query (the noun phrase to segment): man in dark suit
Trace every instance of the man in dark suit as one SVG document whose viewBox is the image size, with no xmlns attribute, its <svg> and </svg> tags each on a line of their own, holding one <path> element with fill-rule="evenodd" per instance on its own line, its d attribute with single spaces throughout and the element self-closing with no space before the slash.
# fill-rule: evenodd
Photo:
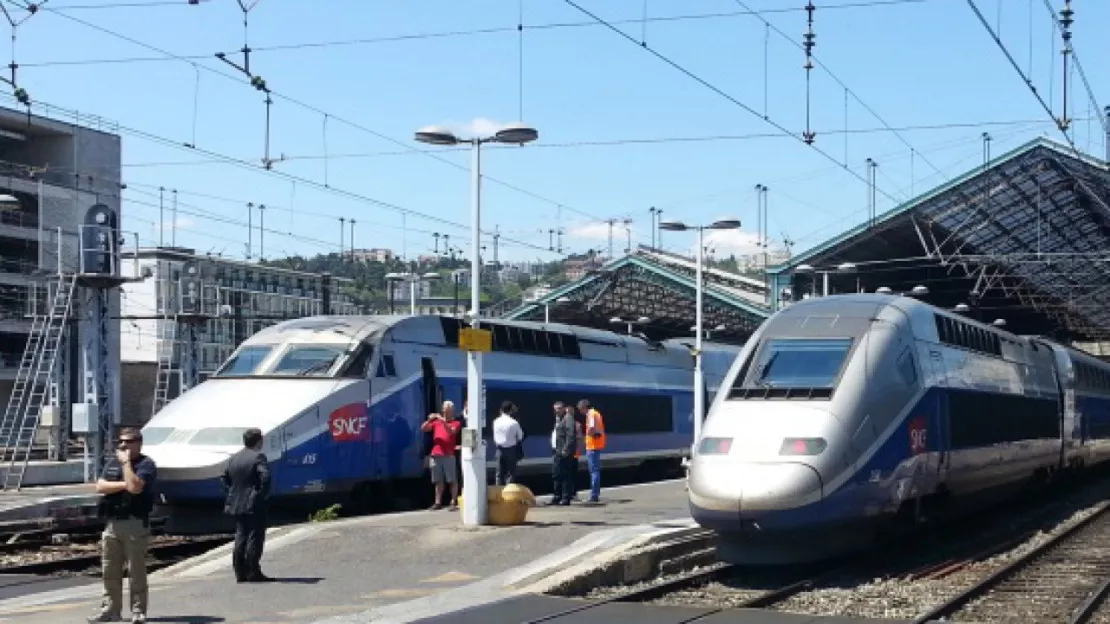
<svg viewBox="0 0 1110 624">
<path fill-rule="evenodd" d="M 270 489 L 270 474 L 266 456 L 262 453 L 263 437 L 259 428 L 249 428 L 243 434 L 244 448 L 229 459 L 228 464 L 222 477 L 223 485 L 228 489 L 224 513 L 235 517 L 236 527 L 233 555 L 233 566 L 237 582 L 262 582 L 271 580 L 261 572 L 260 564 L 266 532 L 266 502 Z"/>
</svg>

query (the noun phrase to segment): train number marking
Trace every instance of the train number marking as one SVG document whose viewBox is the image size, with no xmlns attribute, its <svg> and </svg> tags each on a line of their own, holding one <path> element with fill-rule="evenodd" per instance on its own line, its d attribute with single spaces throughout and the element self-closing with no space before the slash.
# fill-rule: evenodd
<svg viewBox="0 0 1110 624">
<path fill-rule="evenodd" d="M 915 455 L 925 452 L 927 448 L 927 427 L 925 417 L 919 417 L 910 421 L 909 427 L 910 445 L 911 453 Z"/>
<path fill-rule="evenodd" d="M 314 453 L 308 453 L 303 456 L 301 463 L 303 465 L 312 465 L 316 463 L 317 459 L 317 455 Z"/>
</svg>

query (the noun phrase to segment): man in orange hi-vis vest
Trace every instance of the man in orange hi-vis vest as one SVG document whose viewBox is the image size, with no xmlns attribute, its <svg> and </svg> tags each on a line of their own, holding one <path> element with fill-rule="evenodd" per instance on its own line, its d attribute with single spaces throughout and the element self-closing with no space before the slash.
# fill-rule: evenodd
<svg viewBox="0 0 1110 624">
<path fill-rule="evenodd" d="M 606 431 L 603 416 L 598 410 L 593 408 L 588 400 L 582 398 L 577 405 L 578 411 L 586 417 L 585 429 L 585 440 L 587 460 L 590 477 L 591 491 L 589 502 L 594 503 L 599 502 L 600 490 L 601 453 L 606 447 Z"/>
</svg>

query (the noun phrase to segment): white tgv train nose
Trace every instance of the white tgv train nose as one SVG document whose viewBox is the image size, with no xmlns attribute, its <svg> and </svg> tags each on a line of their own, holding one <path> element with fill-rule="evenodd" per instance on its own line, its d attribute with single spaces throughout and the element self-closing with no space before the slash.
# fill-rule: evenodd
<svg viewBox="0 0 1110 624">
<path fill-rule="evenodd" d="M 806 464 L 789 462 L 767 463 L 730 461 L 726 458 L 698 458 L 692 463 L 689 475 L 689 495 L 691 503 L 705 510 L 740 513 L 747 512 L 785 510 L 821 500 L 823 482 L 816 470 Z"/>
</svg>

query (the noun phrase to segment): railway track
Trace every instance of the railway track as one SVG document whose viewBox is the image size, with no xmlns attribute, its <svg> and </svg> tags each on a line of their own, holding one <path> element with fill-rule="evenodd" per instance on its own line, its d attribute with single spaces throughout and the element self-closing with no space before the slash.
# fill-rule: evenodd
<svg viewBox="0 0 1110 624">
<path fill-rule="evenodd" d="M 0 567 L 0 574 L 41 575 L 80 574 L 98 571 L 101 564 L 101 557 L 99 551 L 94 553 L 56 558 Z M 220 536 L 151 544 L 148 549 L 148 573 L 166 567 L 184 559 L 201 554 L 231 541 L 232 536 Z"/>
<path fill-rule="evenodd" d="M 1097 612 L 1102 620 L 1106 615 L 1100 608 L 1110 590 L 1110 502 L 1104 502 L 1090 515 L 976 583 L 966 590 L 923 613 L 913 620 L 913 624 L 941 621 L 987 622 L 1005 620 L 1052 623 L 1087 624 Z"/>
<path fill-rule="evenodd" d="M 909 541 L 914 547 L 881 548 L 822 566 L 779 570 L 716 564 L 700 570 L 631 587 L 597 588 L 585 596 L 588 602 L 530 622 L 544 622 L 611 603 L 642 602 L 657 605 L 687 606 L 710 610 L 694 618 L 738 608 L 763 609 L 804 614 L 875 618 L 927 621 L 997 621 L 1020 611 L 1013 606 L 985 606 L 982 610 L 970 611 L 977 599 L 1039 555 L 1077 535 L 1089 535 L 1096 549 L 1079 544 L 1058 556 L 1060 563 L 1071 563 L 1072 578 L 1056 569 L 1056 575 L 1015 588 L 1010 597 L 1027 599 L 1048 592 L 1057 606 L 1041 605 L 1018 618 L 1022 622 L 1071 622 L 1093 624 L 1110 624 L 1110 502 L 1105 502 L 1105 478 L 1070 491 L 1022 499 L 968 519 L 939 525 Z"/>
</svg>

